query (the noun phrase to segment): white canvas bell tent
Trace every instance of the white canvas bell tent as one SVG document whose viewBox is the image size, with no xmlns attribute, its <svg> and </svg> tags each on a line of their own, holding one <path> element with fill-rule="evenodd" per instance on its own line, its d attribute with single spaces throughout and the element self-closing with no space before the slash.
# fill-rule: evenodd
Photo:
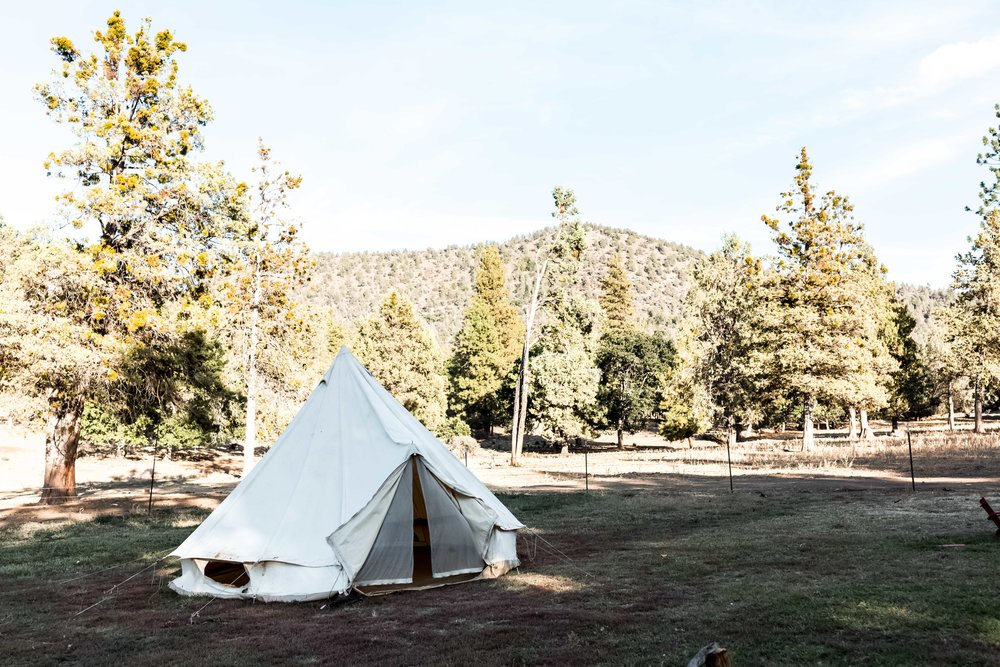
<svg viewBox="0 0 1000 667">
<path fill-rule="evenodd" d="M 282 601 L 318 600 L 356 588 L 364 593 L 423 587 L 500 575 L 517 566 L 516 531 L 524 527 L 499 500 L 418 421 L 376 381 L 345 347 L 276 444 L 220 505 L 171 555 L 181 558 L 181 575 L 169 585 L 180 594 Z"/>
</svg>

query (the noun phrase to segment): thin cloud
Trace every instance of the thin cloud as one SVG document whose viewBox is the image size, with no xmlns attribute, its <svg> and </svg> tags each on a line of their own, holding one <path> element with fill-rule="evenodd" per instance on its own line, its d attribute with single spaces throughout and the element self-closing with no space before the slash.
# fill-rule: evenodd
<svg viewBox="0 0 1000 667">
<path fill-rule="evenodd" d="M 866 156 L 862 161 L 849 164 L 838 170 L 829 181 L 845 192 L 860 193 L 878 190 L 897 180 L 928 170 L 956 159 L 965 152 L 964 135 L 949 137 L 928 139 L 914 143 L 907 143 L 873 156 Z"/>
<path fill-rule="evenodd" d="M 858 115 L 872 111 L 895 107 L 942 94 L 954 86 L 966 81 L 982 78 L 1000 67 L 1000 34 L 971 42 L 966 41 L 949 44 L 939 47 L 919 61 L 915 72 L 908 81 L 900 85 L 851 92 L 843 100 L 843 109 L 849 113 Z"/>
</svg>

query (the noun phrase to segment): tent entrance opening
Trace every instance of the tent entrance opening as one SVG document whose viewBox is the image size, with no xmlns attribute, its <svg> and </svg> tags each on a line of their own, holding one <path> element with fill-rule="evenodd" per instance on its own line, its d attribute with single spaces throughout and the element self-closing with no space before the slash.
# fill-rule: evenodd
<svg viewBox="0 0 1000 667">
<path fill-rule="evenodd" d="M 412 520 L 409 526 L 412 538 L 407 541 L 412 552 L 412 567 L 410 581 L 377 585 L 360 585 L 359 590 L 367 594 L 429 587 L 466 581 L 479 577 L 485 564 L 475 547 L 471 528 L 463 516 L 449 489 L 440 483 L 418 458 L 413 458 L 403 473 L 405 483 L 400 483 L 394 503 L 406 501 L 400 494 L 410 495 Z M 390 526 L 383 524 L 383 531 Z"/>
</svg>

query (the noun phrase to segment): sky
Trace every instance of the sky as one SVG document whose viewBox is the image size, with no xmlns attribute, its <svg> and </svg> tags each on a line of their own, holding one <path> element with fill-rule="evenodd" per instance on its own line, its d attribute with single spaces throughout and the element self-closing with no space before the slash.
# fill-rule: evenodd
<svg viewBox="0 0 1000 667">
<path fill-rule="evenodd" d="M 818 188 L 849 195 L 869 239 L 893 280 L 944 287 L 979 220 L 963 208 L 976 203 L 979 182 L 989 174 L 975 162 L 987 128 L 998 124 L 993 105 L 1000 101 L 1000 2 L 874 2 L 406 2 L 49 1 L 0 4 L 0 132 L 0 215 L 20 229 L 56 220 L 55 193 L 73 184 L 45 177 L 45 155 L 69 146 L 72 137 L 47 117 L 31 89 L 58 65 L 47 40 L 64 34 L 86 51 L 112 11 L 119 8 L 132 30 L 147 15 L 156 30 L 170 28 L 189 50 L 180 56 L 180 77 L 211 103 L 216 119 L 206 130 L 206 159 L 223 160 L 237 177 L 250 180 L 258 136 L 274 149 L 271 155 L 304 178 L 290 210 L 311 248 L 320 251 L 415 249 L 502 240 L 551 225 L 551 190 L 556 184 L 574 189 L 583 219 L 709 250 L 720 247 L 722 235 L 732 232 L 751 242 L 757 253 L 772 253 L 770 233 L 759 218 L 772 212 L 794 176 L 798 150 L 808 147 Z"/>
</svg>

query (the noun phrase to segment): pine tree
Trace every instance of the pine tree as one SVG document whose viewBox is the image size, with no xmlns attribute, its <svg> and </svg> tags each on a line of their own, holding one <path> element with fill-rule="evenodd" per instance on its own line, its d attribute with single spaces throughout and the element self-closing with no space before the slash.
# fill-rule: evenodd
<svg viewBox="0 0 1000 667">
<path fill-rule="evenodd" d="M 891 310 L 893 317 L 886 331 L 887 343 L 891 354 L 896 362 L 897 368 L 891 375 L 888 411 L 894 432 L 898 430 L 898 422 L 900 418 L 916 418 L 933 414 L 933 384 L 928 365 L 912 335 L 916 322 L 902 302 L 896 301 Z"/>
<path fill-rule="evenodd" d="M 894 379 L 899 373 L 898 361 L 891 351 L 891 347 L 896 345 L 894 316 L 895 290 L 885 278 L 886 270 L 878 261 L 872 248 L 864 242 L 859 244 L 861 260 L 850 265 L 842 282 L 842 299 L 854 301 L 854 318 L 846 321 L 845 333 L 853 337 L 842 347 L 845 361 L 853 364 L 845 378 L 848 384 L 847 395 L 836 402 L 841 405 L 847 405 L 853 413 L 855 407 L 860 411 L 862 439 L 875 437 L 868 423 L 868 412 L 888 407 Z M 854 432 L 852 415 L 851 425 Z"/>
<path fill-rule="evenodd" d="M 671 441 L 688 440 L 689 447 L 694 436 L 707 430 L 712 427 L 713 410 L 709 396 L 695 374 L 698 366 L 689 355 L 692 348 L 682 340 L 678 344 L 677 355 L 673 364 L 668 367 L 663 380 L 662 395 L 660 406 L 660 435 Z"/>
<path fill-rule="evenodd" d="M 996 211 L 1000 202 L 1000 126 L 987 128 L 987 134 L 981 138 L 986 151 L 977 155 L 977 164 L 986 167 L 990 174 L 991 178 L 980 182 L 978 195 L 980 202 L 975 212 L 984 223 L 991 213 Z M 1000 103 L 994 106 L 996 119 L 1000 119 Z M 972 208 L 966 207 L 967 212 Z"/>
<path fill-rule="evenodd" d="M 886 399 L 885 391 L 874 376 L 865 374 L 866 365 L 878 362 L 880 369 L 891 368 L 892 362 L 879 349 L 877 332 L 880 314 L 875 294 L 880 292 L 872 276 L 882 272 L 862 235 L 863 226 L 853 220 L 853 206 L 847 198 L 831 190 L 818 198 L 812 181 L 812 165 L 804 147 L 797 163 L 793 189 L 784 193 L 777 210 L 789 216 L 786 223 L 766 215 L 761 218 L 773 231 L 778 253 L 773 282 L 776 303 L 774 367 L 782 376 L 782 384 L 797 396 L 803 408 L 803 448 L 810 451 L 814 445 L 814 415 L 818 402 L 854 406 L 860 399 L 866 409 L 884 407 Z"/>
<path fill-rule="evenodd" d="M 648 334 L 635 328 L 632 286 L 624 272 L 620 255 L 615 254 L 609 263 L 607 272 L 602 279 L 599 300 L 603 313 L 603 330 L 597 350 L 596 364 L 601 372 L 601 380 L 597 398 L 604 414 L 601 426 L 609 426 L 615 430 L 619 449 L 624 448 L 624 433 L 634 433 L 645 426 L 646 421 L 658 407 L 660 387 L 668 367 L 673 361 L 674 352 L 672 344 L 661 334 Z"/>
<path fill-rule="evenodd" d="M 983 402 L 990 385 L 1000 378 L 1000 212 L 994 209 L 986 211 L 979 233 L 971 240 L 971 250 L 958 256 L 959 265 L 953 274 L 953 287 L 956 292 L 956 303 L 949 316 L 949 342 L 955 354 L 964 361 L 965 375 L 972 385 L 975 408 L 975 433 L 983 432 Z"/>
<path fill-rule="evenodd" d="M 1000 378 L 1000 247 L 1000 127 L 990 127 L 982 140 L 986 150 L 977 156 L 977 164 L 985 166 L 990 173 L 990 179 L 980 182 L 978 195 L 980 203 L 975 212 L 980 219 L 980 230 L 975 238 L 970 238 L 971 247 L 969 252 L 957 255 L 958 265 L 953 275 L 953 287 L 956 292 L 956 302 L 947 318 L 949 331 L 948 340 L 953 353 L 963 360 L 965 368 L 964 374 L 972 384 L 975 415 L 975 433 L 983 432 L 983 402 L 990 385 Z M 1000 105 L 995 105 L 996 115 L 1000 119 Z"/>
<path fill-rule="evenodd" d="M 567 453 L 570 441 L 593 432 L 593 425 L 602 420 L 598 395 L 601 374 L 595 363 L 599 314 L 595 304 L 576 298 L 563 298 L 550 309 L 549 316 L 543 327 L 531 360 L 532 393 L 531 414 L 541 427 L 543 432 L 561 443 L 563 453 Z"/>
<path fill-rule="evenodd" d="M 444 364 L 441 354 L 428 328 L 416 318 L 411 302 L 393 292 L 383 303 L 378 313 L 358 326 L 356 355 L 380 383 L 408 410 L 430 430 L 437 430 L 444 422 L 446 402 L 446 382 L 443 374 Z"/>
<path fill-rule="evenodd" d="M 962 356 L 962 351 L 954 346 L 954 333 L 958 328 L 955 319 L 959 313 L 954 306 L 940 306 L 931 310 L 923 352 L 926 358 L 933 385 L 934 398 L 945 406 L 949 430 L 955 431 L 955 415 L 956 399 L 960 399 L 968 393 L 967 379 L 965 375 L 966 361 Z"/>
<path fill-rule="evenodd" d="M 772 302 L 764 281 L 761 264 L 751 253 L 750 247 L 733 236 L 726 236 L 721 249 L 704 258 L 695 268 L 693 285 L 685 301 L 685 316 L 679 337 L 685 348 L 682 357 L 693 382 L 698 384 L 711 405 L 711 421 L 726 430 L 731 444 L 735 443 L 742 426 L 751 426 L 760 417 L 767 370 L 766 356 L 769 342 L 767 331 Z"/>
<path fill-rule="evenodd" d="M 493 428 L 502 418 L 503 405 L 501 395 L 519 351 L 518 345 L 523 326 L 516 308 L 510 303 L 510 294 L 506 286 L 503 266 L 496 246 L 490 245 L 480 250 L 479 265 L 475 276 L 473 297 L 466 310 L 462 328 L 456 338 L 453 355 L 449 363 L 449 376 L 450 380 L 449 409 L 474 427 L 491 432 Z"/>
<path fill-rule="evenodd" d="M 73 185 L 59 196 L 66 222 L 77 237 L 60 249 L 54 242 L 40 247 L 49 260 L 46 291 L 27 291 L 39 321 L 52 325 L 47 337 L 65 336 L 67 346 L 79 352 L 32 367 L 32 389 L 47 396 L 50 410 L 46 436 L 46 470 L 42 501 L 55 502 L 75 494 L 75 464 L 80 420 L 86 400 L 114 374 L 114 366 L 132 348 L 163 345 L 167 338 L 183 334 L 191 310 L 202 307 L 209 280 L 225 262 L 218 243 L 229 235 L 232 218 L 241 215 L 242 192 L 218 164 L 196 162 L 195 157 L 202 147 L 202 128 L 213 118 L 209 104 L 178 79 L 177 55 L 187 49 L 167 29 L 154 34 L 148 19 L 130 36 L 118 11 L 107 20 L 107 29 L 93 34 L 99 51 L 86 56 L 65 36 L 50 40 L 61 65 L 50 81 L 36 85 L 36 95 L 50 116 L 76 135 L 76 145 L 50 155 L 45 165 L 51 175 L 72 177 Z"/>
<path fill-rule="evenodd" d="M 604 324 L 603 328 L 605 332 L 629 330 L 634 327 L 634 299 L 631 284 L 624 270 L 620 254 L 615 253 L 610 260 L 606 273 L 601 280 L 601 292 L 599 296 L 599 301 L 604 314 Z"/>
</svg>

